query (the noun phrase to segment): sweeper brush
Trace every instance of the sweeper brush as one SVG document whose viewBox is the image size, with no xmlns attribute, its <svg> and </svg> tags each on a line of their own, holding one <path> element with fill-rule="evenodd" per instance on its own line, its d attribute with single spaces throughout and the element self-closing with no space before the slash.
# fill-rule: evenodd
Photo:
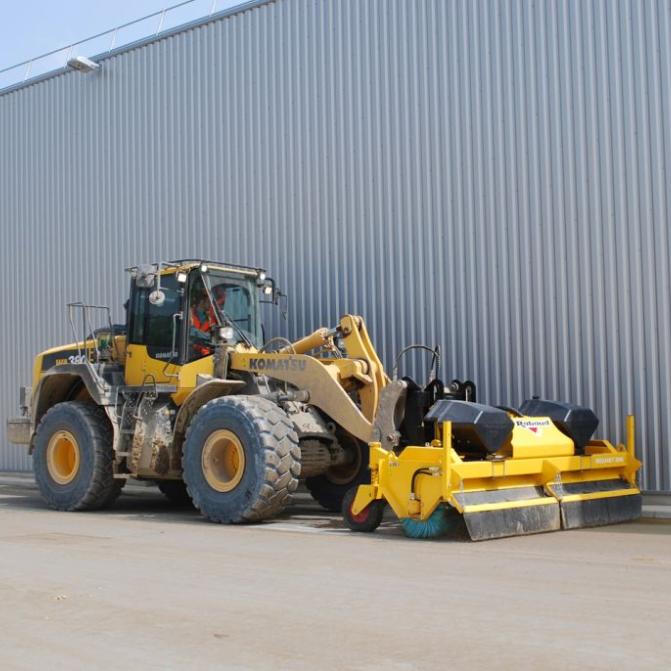
<svg viewBox="0 0 671 671">
<path fill-rule="evenodd" d="M 624 522 L 638 518 L 641 512 L 641 494 L 635 483 L 640 463 L 634 455 L 634 417 L 627 417 L 627 444 L 615 446 L 605 440 L 591 439 L 599 421 L 592 411 L 582 407 L 536 399 L 525 402 L 519 411 L 492 407 L 466 401 L 442 399 L 434 404 L 424 418 L 424 425 L 433 427 L 434 440 L 423 445 L 407 445 L 399 449 L 384 449 L 379 441 L 370 444 L 371 482 L 352 490 L 344 500 L 342 513 L 349 528 L 356 531 L 372 531 L 380 524 L 386 503 L 394 511 L 407 535 L 416 538 L 433 538 L 449 532 L 462 517 L 471 540 L 479 540 Z"/>
</svg>

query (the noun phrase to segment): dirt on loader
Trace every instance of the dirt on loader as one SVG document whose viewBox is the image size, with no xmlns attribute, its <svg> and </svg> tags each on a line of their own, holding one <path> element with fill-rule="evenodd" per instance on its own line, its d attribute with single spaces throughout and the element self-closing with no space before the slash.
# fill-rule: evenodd
<svg viewBox="0 0 671 671">
<path fill-rule="evenodd" d="M 671 524 L 646 522 L 473 543 L 464 536 L 431 541 L 408 540 L 390 517 L 373 536 L 345 531 L 338 515 L 324 512 L 305 493 L 284 516 L 255 526 L 220 526 L 205 522 L 194 510 L 173 507 L 155 488 L 129 486 L 112 510 L 96 513 L 58 513 L 45 508 L 30 477 L 0 477 L 0 668 L 6 671 L 39 669 L 309 669 L 396 670 L 423 669 L 665 669 L 671 656 Z"/>
</svg>

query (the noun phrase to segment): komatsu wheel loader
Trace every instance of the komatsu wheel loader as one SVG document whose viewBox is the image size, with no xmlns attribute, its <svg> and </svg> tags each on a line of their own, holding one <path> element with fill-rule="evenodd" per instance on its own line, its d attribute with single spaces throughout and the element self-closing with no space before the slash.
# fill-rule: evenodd
<svg viewBox="0 0 671 671">
<path fill-rule="evenodd" d="M 589 439 L 597 421 L 590 410 L 569 408 L 574 420 L 558 417 L 563 407 L 532 401 L 519 413 L 476 405 L 474 384 L 455 380 L 445 386 L 438 378 L 438 363 L 432 380 L 423 388 L 408 378 L 389 380 L 372 345 L 362 318 L 346 314 L 334 328 L 322 328 L 294 343 L 278 337 L 263 343 L 260 302 L 278 302 L 281 295 L 263 269 L 192 259 L 132 267 L 125 325 L 112 325 L 109 308 L 73 302 L 67 307 L 75 342 L 40 353 L 34 360 L 32 387 L 21 389 L 22 416 L 8 421 L 9 441 L 29 446 L 39 490 L 48 505 L 59 510 L 96 509 L 111 505 L 129 478 L 154 481 L 169 499 L 192 502 L 206 518 L 221 523 L 262 521 L 283 511 L 302 478 L 315 499 L 330 511 L 344 509 L 350 527 L 370 531 L 388 502 L 407 528 L 431 529 L 438 513 L 450 510 L 463 514 L 474 539 L 559 528 L 559 508 L 567 526 L 634 519 L 640 512 L 640 494 L 634 482 L 638 463 L 632 450 Z M 107 326 L 93 329 L 96 313 L 106 315 Z M 591 503 L 596 500 L 609 502 L 595 515 Z M 576 416 L 586 425 L 575 434 Z"/>
</svg>

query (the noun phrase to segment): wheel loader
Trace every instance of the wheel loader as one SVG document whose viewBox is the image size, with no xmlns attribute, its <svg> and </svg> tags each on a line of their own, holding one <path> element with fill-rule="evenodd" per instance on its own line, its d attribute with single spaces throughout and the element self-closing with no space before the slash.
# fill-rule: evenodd
<svg viewBox="0 0 671 671">
<path fill-rule="evenodd" d="M 632 519 L 640 514 L 640 495 L 635 479 L 638 466 L 631 437 L 628 448 L 590 439 L 598 421 L 590 410 L 533 399 L 518 411 L 478 405 L 473 382 L 441 382 L 438 349 L 431 349 L 434 363 L 428 385 L 385 373 L 361 317 L 345 314 L 334 328 L 322 328 L 294 342 L 275 337 L 265 342 L 260 316 L 262 302 L 280 304 L 283 295 L 263 269 L 198 259 L 186 259 L 131 267 L 125 325 L 114 325 L 108 307 L 75 303 L 67 305 L 74 342 L 39 353 L 34 360 L 32 386 L 21 390 L 21 416 L 7 421 L 9 441 L 28 446 L 41 496 L 51 508 L 68 511 L 98 509 L 111 505 L 129 478 L 155 482 L 170 500 L 189 501 L 209 520 L 224 523 L 255 522 L 275 516 L 286 508 L 301 478 L 316 501 L 331 511 L 344 510 L 346 522 L 353 530 L 374 530 L 387 503 L 412 535 L 429 536 L 452 515 L 464 515 L 472 539 L 487 538 Z"/>
</svg>

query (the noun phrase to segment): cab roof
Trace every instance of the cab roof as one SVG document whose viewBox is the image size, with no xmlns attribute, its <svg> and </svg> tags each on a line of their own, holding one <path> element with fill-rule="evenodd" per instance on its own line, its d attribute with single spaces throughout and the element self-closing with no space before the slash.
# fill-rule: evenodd
<svg viewBox="0 0 671 671">
<path fill-rule="evenodd" d="M 160 268 L 160 274 L 174 273 L 178 270 L 183 271 L 189 271 L 204 264 L 213 269 L 226 271 L 232 273 L 257 277 L 265 269 L 258 267 L 254 267 L 219 261 L 215 261 L 203 259 L 190 258 L 188 259 L 178 259 L 174 260 L 157 262 L 150 264 L 133 266 L 125 269 L 129 272 L 138 272 L 148 267 Z"/>
</svg>

